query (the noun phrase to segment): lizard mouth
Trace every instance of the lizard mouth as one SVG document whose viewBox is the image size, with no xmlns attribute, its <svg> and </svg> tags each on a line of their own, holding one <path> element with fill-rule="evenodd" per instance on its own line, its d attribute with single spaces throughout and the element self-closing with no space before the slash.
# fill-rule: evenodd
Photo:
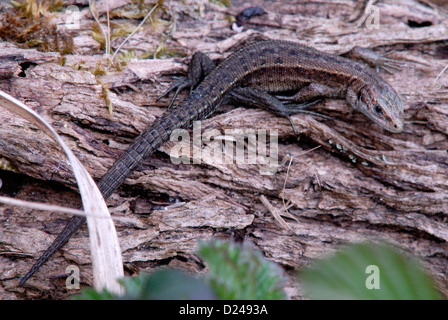
<svg viewBox="0 0 448 320">
<path fill-rule="evenodd" d="M 398 133 L 402 132 L 404 127 L 404 123 L 401 119 L 400 121 L 391 121 L 381 122 L 380 125 L 389 132 Z"/>
<path fill-rule="evenodd" d="M 404 125 L 404 121 L 401 119 L 394 119 L 394 120 L 386 118 L 379 118 L 374 115 L 367 112 L 366 111 L 365 115 L 372 120 L 380 127 L 390 132 L 395 133 L 399 133 L 403 131 Z"/>
<path fill-rule="evenodd" d="M 398 133 L 402 132 L 404 127 L 404 123 L 402 122 L 398 122 L 400 123 L 394 123 L 392 126 L 393 129 L 390 131 L 397 133 Z"/>
</svg>

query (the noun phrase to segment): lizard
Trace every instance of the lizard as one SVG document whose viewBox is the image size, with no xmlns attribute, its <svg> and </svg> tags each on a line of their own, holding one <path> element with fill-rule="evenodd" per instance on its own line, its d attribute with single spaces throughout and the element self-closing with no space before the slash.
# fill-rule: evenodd
<svg viewBox="0 0 448 320">
<path fill-rule="evenodd" d="M 175 129 L 186 129 L 191 127 L 193 122 L 206 119 L 224 102 L 229 100 L 268 109 L 276 115 L 288 118 L 293 126 L 290 116 L 299 112 L 323 98 L 345 99 L 351 107 L 361 112 L 376 124 L 390 132 L 397 133 L 401 132 L 404 126 L 403 115 L 404 110 L 403 101 L 395 90 L 373 70 L 366 65 L 348 58 L 319 51 L 313 48 L 295 42 L 279 40 L 265 40 L 249 44 L 233 53 L 217 66 L 210 58 L 200 52 L 193 55 L 189 64 L 187 76 L 179 79 L 158 99 L 162 98 L 174 91 L 170 104 L 166 112 L 146 128 L 128 147 L 99 181 L 97 185 L 106 200 L 140 164 L 168 140 Z M 54 253 L 66 243 L 77 229 L 87 220 L 84 216 L 73 216 L 62 231 L 21 280 L 19 286 L 23 285 Z M 397 66 L 396 61 L 357 47 L 348 52 L 350 57 L 366 59 L 375 65 L 391 69 Z M 174 101 L 181 90 L 190 88 L 190 95 L 178 104 L 174 105 Z M 294 93 L 289 96 L 280 96 L 284 92 Z"/>
</svg>

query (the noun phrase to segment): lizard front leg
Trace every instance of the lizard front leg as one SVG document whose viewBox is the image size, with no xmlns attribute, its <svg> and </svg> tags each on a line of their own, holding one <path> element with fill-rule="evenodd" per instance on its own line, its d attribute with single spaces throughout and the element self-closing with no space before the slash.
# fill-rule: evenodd
<svg viewBox="0 0 448 320">
<path fill-rule="evenodd" d="M 290 117 L 292 115 L 301 112 L 308 112 L 303 110 L 317 103 L 322 100 L 304 101 L 298 104 L 286 104 L 275 97 L 260 89 L 249 87 L 238 87 L 229 92 L 229 98 L 234 102 L 241 103 L 245 105 L 257 107 L 261 107 L 281 117 L 285 117 L 289 120 L 294 131 L 297 135 L 297 131 Z"/>
<path fill-rule="evenodd" d="M 291 96 L 281 96 L 277 95 L 276 97 L 280 100 L 285 101 L 292 101 L 300 104 L 303 103 L 308 103 L 311 101 L 324 98 L 341 99 L 345 97 L 344 87 L 336 88 L 321 84 L 317 83 L 311 83 L 302 88 L 295 94 Z"/>
</svg>

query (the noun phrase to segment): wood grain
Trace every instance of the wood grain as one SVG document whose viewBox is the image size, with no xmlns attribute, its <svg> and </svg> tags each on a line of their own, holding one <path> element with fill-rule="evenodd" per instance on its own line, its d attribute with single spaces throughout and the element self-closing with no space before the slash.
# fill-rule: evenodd
<svg viewBox="0 0 448 320">
<path fill-rule="evenodd" d="M 281 264 L 290 278 L 288 293 L 289 298 L 304 298 L 294 272 L 346 242 L 387 240 L 422 258 L 445 294 L 448 232 L 446 214 L 448 210 L 447 183 L 448 146 L 447 77 L 445 73 L 435 80 L 447 63 L 443 41 L 448 40 L 446 8 L 403 0 L 377 2 L 381 15 L 379 30 L 366 30 L 363 24 L 366 14 L 351 1 L 270 2 L 257 0 L 252 5 L 260 5 L 269 14 L 251 19 L 242 33 L 232 31 L 226 16 L 236 14 L 248 5 L 236 0 L 231 8 L 223 8 L 203 0 L 181 4 L 174 1 L 164 4 L 171 9 L 158 17 L 167 21 L 173 15 L 177 16 L 175 29 L 161 23 L 154 29 L 147 25 L 126 46 L 138 54 L 155 50 L 162 39 L 166 39 L 165 45 L 184 57 L 201 50 L 215 59 L 222 59 L 235 49 L 255 40 L 268 38 L 298 41 L 332 53 L 344 53 L 356 45 L 369 47 L 404 62 L 404 69 L 392 75 L 381 71 L 381 75 L 401 94 L 405 102 L 405 132 L 393 135 L 377 127 L 343 101 L 327 100 L 311 109 L 332 119 L 299 115 L 292 117 L 301 135 L 295 137 L 287 120 L 278 118 L 264 111 L 237 106 L 222 106 L 218 114 L 202 123 L 203 130 L 216 129 L 220 132 L 232 128 L 279 129 L 279 159 L 286 162 L 273 176 L 261 176 L 257 165 L 226 165 L 209 162 L 196 165 L 173 165 L 169 156 L 173 142 L 168 143 L 127 180 L 125 185 L 107 201 L 114 215 L 132 217 L 128 222 L 117 222 L 127 272 L 148 271 L 160 265 L 171 265 L 200 273 L 204 267 L 195 253 L 198 240 L 214 237 L 252 242 L 268 258 Z M 84 27 L 75 37 L 76 53 L 62 58 L 59 54 L 19 48 L 11 43 L 0 43 L 0 62 L 5 55 L 16 54 L 23 56 L 23 60 L 9 63 L 0 82 L 0 89 L 16 97 L 45 117 L 59 132 L 95 179 L 101 177 L 131 140 L 166 109 L 168 99 L 156 103 L 156 97 L 168 87 L 174 75 L 185 72 L 188 58 L 132 60 L 120 70 L 97 76 L 92 73 L 97 63 L 104 63 L 104 56 L 90 34 L 91 16 L 85 12 L 81 21 Z M 0 295 L 1 299 L 66 298 L 75 292 L 65 290 L 65 268 L 70 264 L 80 265 L 83 284 L 92 284 L 87 238 L 85 228 L 66 245 L 59 256 L 49 262 L 29 283 L 27 289 L 18 289 L 15 277 L 22 276 L 63 226 L 66 216 L 47 212 L 30 212 L 22 208 L 0 207 Z M 62 153 L 44 135 L 24 121 L 0 110 L 0 157 L 10 162 L 17 173 L 0 171 L 3 184 L 0 193 L 23 199 L 49 202 L 77 207 L 79 203 L 67 162 Z M 283 207 L 283 199 L 294 204 L 289 210 L 298 220 L 284 218 L 292 230 L 285 230 L 259 201 L 261 193 L 277 208 Z M 105 83 L 114 113 L 108 112 L 103 90 Z M 113 46 L 118 47 L 120 39 L 114 39 Z M 290 157 L 294 159 L 288 173 Z M 425 22 L 426 27 L 415 27 Z M 320 145 L 317 150 L 305 152 Z"/>
</svg>

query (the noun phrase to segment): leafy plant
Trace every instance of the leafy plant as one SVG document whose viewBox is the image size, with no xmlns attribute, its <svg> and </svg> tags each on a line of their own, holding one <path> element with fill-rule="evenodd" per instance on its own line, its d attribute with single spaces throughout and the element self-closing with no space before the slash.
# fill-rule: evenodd
<svg viewBox="0 0 448 320">
<path fill-rule="evenodd" d="M 143 273 L 134 277 L 126 277 L 119 281 L 123 287 L 125 294 L 122 296 L 117 296 L 105 290 L 98 292 L 93 289 L 85 289 L 80 296 L 75 297 L 75 299 L 84 300 L 99 300 L 122 299 L 143 300 L 156 299 L 160 300 L 169 299 L 186 299 L 190 300 L 197 299 L 206 300 L 215 299 L 216 297 L 210 287 L 203 281 L 187 273 L 177 270 L 160 270 L 150 274 Z"/>
<path fill-rule="evenodd" d="M 284 284 L 281 269 L 275 264 L 262 257 L 260 253 L 254 250 L 248 245 L 237 245 L 231 242 L 219 241 L 212 241 L 201 244 L 199 250 L 199 255 L 206 261 L 209 271 L 206 278 L 220 299 L 234 299 L 238 300 L 255 299 L 285 299 L 286 296 L 282 288 Z"/>
<path fill-rule="evenodd" d="M 280 268 L 271 262 L 265 260 L 262 256 L 247 245 L 239 245 L 222 241 L 211 241 L 200 244 L 199 253 L 208 265 L 209 273 L 204 277 L 199 277 L 177 270 L 160 270 L 148 275 L 143 273 L 134 277 L 127 277 L 119 281 L 126 293 L 122 296 L 117 296 L 107 291 L 98 292 L 92 289 L 84 289 L 81 295 L 73 298 L 78 299 L 100 300 L 109 299 L 282 299 L 286 297 L 282 289 L 282 277 Z"/>
<path fill-rule="evenodd" d="M 120 280 L 126 295 L 119 297 L 105 291 L 99 293 L 91 289 L 84 290 L 77 299 L 230 299 L 238 300 L 254 299 L 285 299 L 286 296 L 282 288 L 284 284 L 282 273 L 279 267 L 263 258 L 261 254 L 246 244 L 241 245 L 223 241 L 202 242 L 199 247 L 199 255 L 205 260 L 209 272 L 200 278 L 178 270 L 162 270 Z M 309 298 L 314 299 L 367 299 L 371 300 L 400 299 L 442 299 L 441 295 L 436 289 L 431 278 L 424 270 L 418 260 L 386 244 L 371 244 L 362 243 L 351 245 L 330 257 L 322 259 L 300 273 L 300 280 Z"/>
<path fill-rule="evenodd" d="M 303 285 L 309 297 L 313 299 L 367 299 L 371 300 L 402 299 L 411 300 L 432 299 L 441 299 L 440 295 L 435 288 L 431 278 L 426 273 L 417 259 L 401 252 L 389 245 L 360 243 L 350 246 L 346 249 L 320 261 L 301 273 L 300 277 Z"/>
</svg>

